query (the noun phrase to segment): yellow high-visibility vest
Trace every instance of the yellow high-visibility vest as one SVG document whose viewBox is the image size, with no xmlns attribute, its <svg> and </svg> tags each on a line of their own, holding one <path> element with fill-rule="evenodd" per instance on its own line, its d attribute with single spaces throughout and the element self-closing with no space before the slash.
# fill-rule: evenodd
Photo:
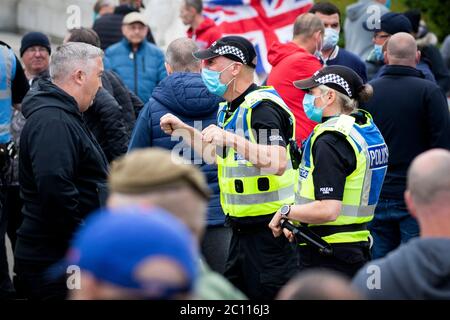
<svg viewBox="0 0 450 320">
<path fill-rule="evenodd" d="M 321 170 L 314 167 L 314 157 L 312 150 L 314 143 L 319 136 L 326 132 L 338 132 L 344 136 L 351 146 L 356 156 L 356 170 L 346 178 L 342 203 L 342 211 L 335 221 L 319 225 L 323 226 L 338 226 L 355 225 L 355 231 L 340 232 L 321 237 L 329 243 L 346 243 L 367 241 L 370 233 L 366 228 L 357 228 L 364 225 L 373 219 L 374 210 L 378 201 L 388 164 L 388 149 L 383 137 L 374 123 L 369 113 L 359 110 L 365 114 L 367 120 L 365 124 L 357 124 L 354 117 L 346 115 L 332 118 L 325 122 L 317 125 L 312 133 L 305 143 L 303 155 L 299 173 L 299 183 L 296 195 L 296 204 L 303 204 L 315 201 L 313 174 L 314 170 Z M 310 227 L 318 226 L 310 223 Z"/>
<path fill-rule="evenodd" d="M 282 176 L 265 173 L 263 167 L 259 169 L 232 148 L 226 148 L 225 154 L 221 155 L 222 147 L 217 153 L 217 161 L 221 203 L 224 213 L 234 217 L 245 217 L 260 216 L 275 213 L 282 205 L 295 203 L 295 190 L 299 171 L 292 168 L 288 141 L 286 150 L 288 165 L 286 170 Z M 293 130 L 292 138 L 295 138 L 295 119 L 292 113 L 273 87 L 263 87 L 248 94 L 243 102 L 226 121 L 224 121 L 227 108 L 227 103 L 221 103 L 218 115 L 218 126 L 245 138 L 251 142 L 257 143 L 251 125 L 252 110 L 257 107 L 264 100 L 273 102 L 288 113 Z"/>
</svg>

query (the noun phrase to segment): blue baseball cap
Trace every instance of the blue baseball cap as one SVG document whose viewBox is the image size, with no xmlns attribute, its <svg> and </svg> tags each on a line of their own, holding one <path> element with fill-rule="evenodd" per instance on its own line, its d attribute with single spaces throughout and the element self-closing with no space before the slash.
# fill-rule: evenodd
<svg viewBox="0 0 450 320">
<path fill-rule="evenodd" d="M 76 235 L 65 260 L 65 265 L 77 265 L 81 270 L 90 272 L 98 279 L 124 288 L 135 289 L 142 289 L 142 293 L 151 292 L 151 297 L 156 299 L 170 298 L 170 294 L 186 292 L 190 291 L 197 277 L 199 256 L 197 250 L 195 240 L 187 228 L 174 216 L 159 208 L 126 207 L 117 209 L 102 209 L 87 219 L 85 224 Z M 185 283 L 175 285 L 168 283 L 164 283 L 157 279 L 152 280 L 152 275 L 141 279 L 137 275 L 137 270 L 142 262 L 151 262 L 151 258 L 163 258 L 179 266 L 184 274 Z"/>
<path fill-rule="evenodd" d="M 368 25 L 368 21 L 363 22 L 363 28 L 368 31 L 378 32 L 382 31 L 387 33 L 391 35 L 401 32 L 411 33 L 413 30 L 411 23 L 405 15 L 397 13 L 391 12 L 383 14 L 377 24 L 380 28 L 370 28 Z"/>
</svg>

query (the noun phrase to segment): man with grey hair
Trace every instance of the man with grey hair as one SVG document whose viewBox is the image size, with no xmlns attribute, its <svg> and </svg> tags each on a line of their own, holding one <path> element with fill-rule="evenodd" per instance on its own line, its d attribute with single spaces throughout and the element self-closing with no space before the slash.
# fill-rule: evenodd
<svg viewBox="0 0 450 320">
<path fill-rule="evenodd" d="M 209 92 L 203 82 L 200 74 L 201 62 L 191 54 L 199 50 L 193 39 L 179 38 L 169 44 L 165 57 L 165 66 L 169 75 L 155 88 L 149 101 L 140 113 L 129 146 L 129 150 L 148 147 L 161 147 L 181 154 L 187 162 L 198 164 L 206 176 L 209 186 L 213 193 L 208 205 L 207 228 L 202 247 L 203 255 L 212 269 L 220 273 L 224 272 L 228 249 L 231 237 L 231 232 L 229 228 L 224 226 L 225 217 L 221 208 L 219 198 L 219 188 L 217 178 L 217 169 L 215 165 L 208 165 L 186 145 L 182 145 L 178 140 L 164 134 L 159 125 L 161 116 L 167 113 L 172 113 L 190 125 L 197 124 L 204 128 L 216 123 L 218 104 L 223 100 Z"/>
<path fill-rule="evenodd" d="M 368 225 L 374 240 L 372 254 L 374 259 L 381 258 L 400 245 L 419 235 L 419 227 L 416 221 L 407 211 L 403 196 L 406 186 L 406 175 L 408 166 L 417 155 L 432 148 L 441 148 L 450 149 L 450 126 L 448 106 L 446 100 L 438 86 L 430 81 L 426 80 L 421 72 L 415 68 L 420 56 L 415 39 L 408 33 L 401 32 L 393 35 L 388 41 L 385 56 L 387 64 L 380 78 L 370 82 L 374 90 L 374 95 L 364 108 L 371 113 L 374 121 L 380 130 L 389 148 L 389 159 L 387 171 L 373 221 Z"/>
<path fill-rule="evenodd" d="M 353 280 L 354 286 L 371 299 L 450 299 L 450 256 L 449 252 L 450 240 L 450 151 L 443 149 L 432 149 L 416 157 L 408 170 L 407 189 L 404 195 L 409 212 L 416 218 L 420 226 L 420 238 L 412 240 L 384 258 L 373 261 L 361 269 Z"/>
<path fill-rule="evenodd" d="M 101 49 L 82 43 L 68 43 L 59 47 L 52 55 L 50 65 L 51 80 L 44 78 L 39 78 L 24 100 L 22 106 L 22 112 L 27 120 L 21 135 L 19 173 L 20 191 L 23 202 L 23 222 L 17 233 L 17 241 L 15 255 L 15 269 L 18 279 L 18 289 L 26 298 L 34 300 L 65 299 L 67 288 L 65 279 L 52 279 L 48 277 L 48 269 L 64 256 L 73 233 L 89 213 L 102 205 L 106 197 L 107 161 L 99 145 L 83 121 L 82 113 L 88 109 L 101 85 L 101 76 L 103 71 L 102 54 Z"/>
</svg>

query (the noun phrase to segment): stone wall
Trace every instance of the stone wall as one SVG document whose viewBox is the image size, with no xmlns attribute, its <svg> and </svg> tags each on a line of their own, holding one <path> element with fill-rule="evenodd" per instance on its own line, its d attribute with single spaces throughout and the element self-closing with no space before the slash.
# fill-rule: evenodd
<svg viewBox="0 0 450 320">
<path fill-rule="evenodd" d="M 0 0 L 0 31 L 18 31 L 22 32 L 35 31 L 39 31 L 48 35 L 57 42 L 63 38 L 68 28 L 76 27 L 77 23 L 84 27 L 91 27 L 93 23 L 93 6 L 96 0 Z M 173 39 L 184 36 L 186 28 L 181 22 L 179 18 L 179 7 L 182 0 L 143 0 L 146 7 L 144 12 L 151 28 L 156 41 L 160 47 L 165 48 Z"/>
<path fill-rule="evenodd" d="M 72 28 L 77 25 L 88 27 L 92 26 L 93 20 L 93 6 L 96 0 L 59 0 L 55 1 L 33 0 L 19 0 L 17 8 L 17 25 L 20 30 L 29 31 L 40 31 L 52 37 L 63 38 L 68 28 Z"/>
<path fill-rule="evenodd" d="M 18 0 L 0 0 L 0 30 L 13 32 L 17 31 L 17 8 Z"/>
</svg>

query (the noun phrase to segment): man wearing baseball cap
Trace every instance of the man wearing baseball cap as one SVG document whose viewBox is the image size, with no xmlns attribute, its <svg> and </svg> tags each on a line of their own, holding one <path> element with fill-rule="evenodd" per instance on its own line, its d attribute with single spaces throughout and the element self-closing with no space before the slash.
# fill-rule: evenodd
<svg viewBox="0 0 450 320">
<path fill-rule="evenodd" d="M 164 210 L 157 208 L 148 209 L 143 207 L 125 207 L 113 210 L 104 209 L 90 217 L 77 233 L 68 252 L 64 262 L 69 276 L 67 281 L 71 299 L 91 300 L 142 299 L 185 299 L 192 298 L 191 293 L 198 274 L 198 253 L 193 237 L 183 224 Z M 76 287 L 76 281 L 71 282 L 70 272 L 75 266 L 81 269 L 80 287 Z"/>
<path fill-rule="evenodd" d="M 225 276 L 251 299 L 272 299 L 283 284 L 289 279 L 295 268 L 295 259 L 292 249 L 286 239 L 274 239 L 267 225 L 280 205 L 294 202 L 294 186 L 296 179 L 296 171 L 292 166 L 290 159 L 290 143 L 295 137 L 295 121 L 293 115 L 273 87 L 258 87 L 253 81 L 257 58 L 255 50 L 248 40 L 239 36 L 227 36 L 216 41 L 207 49 L 193 53 L 196 58 L 203 60 L 202 78 L 209 91 L 224 98 L 226 102 L 219 104 L 218 125 L 211 125 L 201 132 L 187 125 L 171 114 L 164 115 L 160 120 L 161 128 L 168 134 L 181 137 L 206 159 L 217 162 L 219 183 L 221 191 L 221 205 L 232 227 L 233 232 Z"/>
<path fill-rule="evenodd" d="M 132 12 L 123 17 L 122 26 L 123 40 L 109 47 L 105 51 L 105 69 L 111 70 L 117 73 L 130 91 L 133 91 L 145 104 L 149 99 L 154 89 L 167 75 L 164 64 L 164 54 L 158 47 L 148 41 L 146 37 L 149 28 L 145 17 L 142 13 L 136 12 Z"/>
<path fill-rule="evenodd" d="M 134 150 L 112 163 L 108 182 L 110 192 L 108 200 L 108 207 L 113 209 L 125 206 L 157 206 L 166 210 L 179 219 L 186 225 L 194 236 L 196 241 L 196 245 L 200 248 L 205 230 L 207 204 L 210 195 L 210 191 L 204 175 L 197 167 L 191 164 L 183 163 L 183 158 L 164 149 L 154 147 Z M 195 285 L 195 294 L 198 299 L 231 300 L 245 299 L 244 295 L 233 286 L 220 274 L 211 270 L 206 259 L 202 259 L 199 267 L 200 273 Z M 211 242 L 211 246 L 215 245 L 220 239 Z"/>
</svg>

